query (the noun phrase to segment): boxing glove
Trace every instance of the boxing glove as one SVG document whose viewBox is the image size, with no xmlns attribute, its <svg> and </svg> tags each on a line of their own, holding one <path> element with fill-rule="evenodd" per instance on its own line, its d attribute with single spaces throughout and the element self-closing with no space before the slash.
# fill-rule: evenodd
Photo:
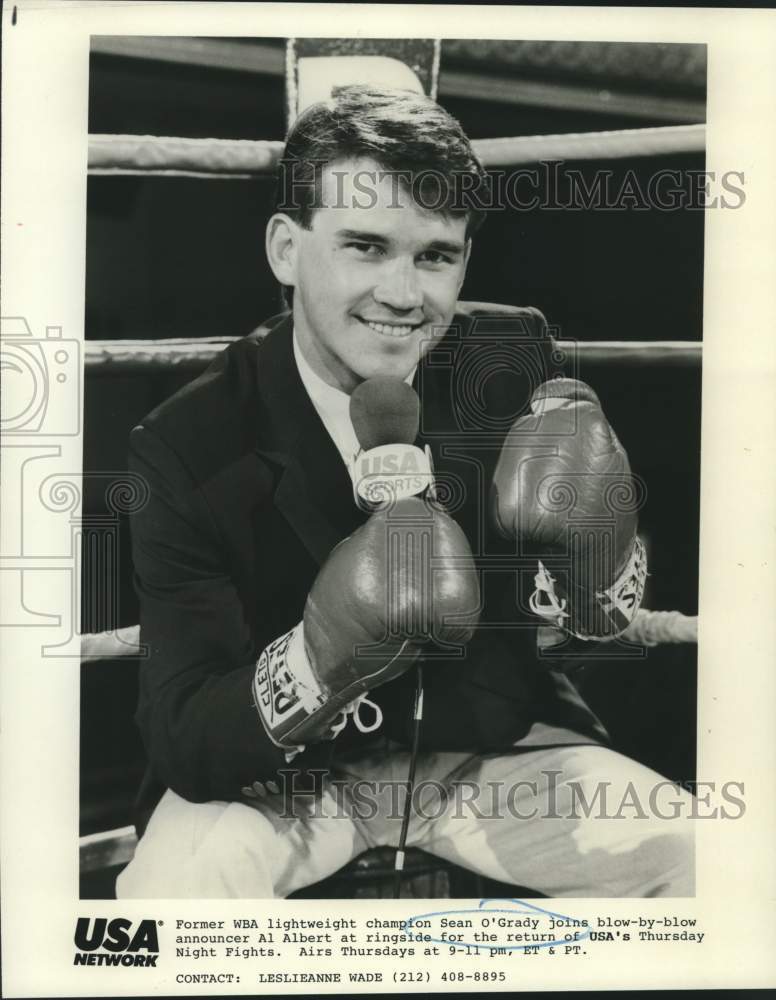
<svg viewBox="0 0 776 1000">
<path fill-rule="evenodd" d="M 276 745 L 288 749 L 334 737 L 368 691 L 399 676 L 412 665 L 426 642 L 466 643 L 472 636 L 478 620 L 479 588 L 470 548 L 462 530 L 441 508 L 411 496 L 373 514 L 368 521 L 333 549 L 314 582 L 305 605 L 302 622 L 269 645 L 258 660 L 253 686 L 254 700 L 265 731 Z"/>
<path fill-rule="evenodd" d="M 571 379 L 556 379 L 540 385 L 531 398 L 531 413 L 518 419 L 507 434 L 494 476 L 491 493 L 491 511 L 494 524 L 503 537 L 518 540 L 524 553 L 539 557 L 530 608 L 546 622 L 583 639 L 613 638 L 625 630 L 640 607 L 646 575 L 646 553 L 637 533 L 638 492 L 625 451 L 603 413 L 598 397 L 587 384 Z"/>
</svg>

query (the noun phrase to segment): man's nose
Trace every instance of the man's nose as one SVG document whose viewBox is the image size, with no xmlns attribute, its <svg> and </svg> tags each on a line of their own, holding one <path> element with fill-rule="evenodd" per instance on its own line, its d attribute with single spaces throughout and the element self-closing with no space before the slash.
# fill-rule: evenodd
<svg viewBox="0 0 776 1000">
<path fill-rule="evenodd" d="M 423 296 L 414 260 L 397 259 L 386 263 L 381 271 L 380 278 L 373 292 L 376 301 L 398 311 L 408 311 L 423 305 Z"/>
</svg>

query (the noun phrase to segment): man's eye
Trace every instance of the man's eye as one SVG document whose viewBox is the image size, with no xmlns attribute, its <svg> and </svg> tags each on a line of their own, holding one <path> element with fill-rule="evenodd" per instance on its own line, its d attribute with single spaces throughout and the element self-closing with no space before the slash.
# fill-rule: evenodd
<svg viewBox="0 0 776 1000">
<path fill-rule="evenodd" d="M 452 263 L 452 259 L 449 255 L 437 250 L 429 250 L 420 255 L 421 261 L 436 265 L 441 264 L 448 264 Z"/>
<path fill-rule="evenodd" d="M 355 249 L 360 254 L 366 256 L 378 256 L 383 252 L 383 248 L 377 244 L 357 241 L 352 241 L 345 244 L 346 247 Z"/>
</svg>

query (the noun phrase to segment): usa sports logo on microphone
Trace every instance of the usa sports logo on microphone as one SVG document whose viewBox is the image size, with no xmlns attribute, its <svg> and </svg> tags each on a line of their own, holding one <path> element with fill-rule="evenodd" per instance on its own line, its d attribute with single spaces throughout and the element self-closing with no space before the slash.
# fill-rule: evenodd
<svg viewBox="0 0 776 1000">
<path fill-rule="evenodd" d="M 420 403 L 416 392 L 406 381 L 392 377 L 378 376 L 364 381 L 351 394 L 350 415 L 361 450 L 352 461 L 350 470 L 354 488 L 354 498 L 357 506 L 392 503 L 397 500 L 433 491 L 433 469 L 430 448 L 421 449 L 414 444 L 419 430 Z"/>
<path fill-rule="evenodd" d="M 414 445 L 402 444 L 387 444 L 364 451 L 355 456 L 351 468 L 356 504 L 360 499 L 371 504 L 381 504 L 424 493 L 432 488 L 434 479 L 430 451 L 427 445 L 424 451 Z"/>
</svg>

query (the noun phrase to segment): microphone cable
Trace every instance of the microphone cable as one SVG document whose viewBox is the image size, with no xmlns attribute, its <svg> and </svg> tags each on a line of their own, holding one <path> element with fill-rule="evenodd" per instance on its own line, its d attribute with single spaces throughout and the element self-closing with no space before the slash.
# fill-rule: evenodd
<svg viewBox="0 0 776 1000">
<path fill-rule="evenodd" d="M 354 431 L 362 454 L 386 446 L 408 458 L 413 457 L 415 464 L 427 468 L 426 474 L 433 484 L 428 448 L 425 453 L 414 444 L 418 436 L 420 424 L 420 400 L 415 390 L 403 380 L 389 376 L 376 376 L 364 381 L 353 390 L 350 397 L 349 412 Z M 393 897 L 399 899 L 403 874 L 417 763 L 420 730 L 423 712 L 423 677 L 422 668 L 419 662 L 417 666 L 415 701 L 412 722 L 411 752 L 406 786 L 407 796 L 404 806 L 399 843 L 395 853 Z M 380 487 L 381 474 L 368 467 L 361 473 L 357 469 L 358 455 L 353 462 L 351 474 L 354 484 L 356 504 L 361 507 L 363 501 L 374 500 L 367 486 Z M 388 494 L 393 471 L 382 474 L 382 480 L 389 481 Z M 361 474 L 365 483 L 363 490 L 359 485 Z M 378 488 L 377 495 L 379 501 L 383 499 Z"/>
<path fill-rule="evenodd" d="M 413 717 L 413 728 L 408 776 L 406 784 L 407 796 L 404 806 L 399 843 L 395 854 L 394 871 L 393 898 L 398 899 L 400 895 L 404 866 L 407 837 L 412 808 L 412 799 L 414 788 L 420 732 L 423 714 L 423 671 L 422 664 L 417 663 L 417 676 Z"/>
</svg>

